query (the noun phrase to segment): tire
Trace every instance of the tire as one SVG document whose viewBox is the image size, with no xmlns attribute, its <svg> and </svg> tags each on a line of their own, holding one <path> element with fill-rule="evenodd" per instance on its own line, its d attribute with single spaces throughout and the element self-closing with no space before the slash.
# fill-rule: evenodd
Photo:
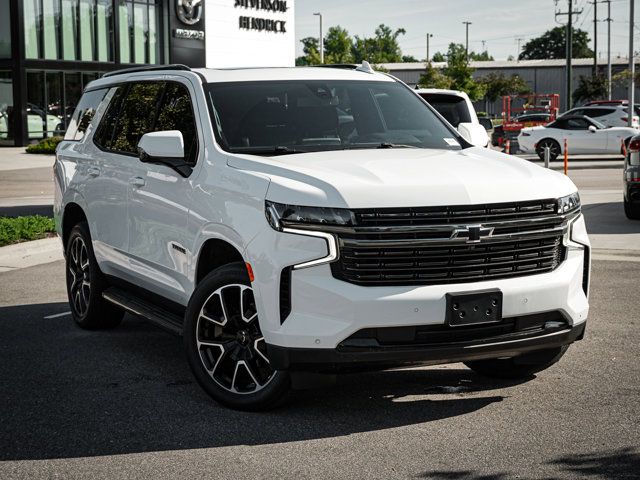
<svg viewBox="0 0 640 480">
<path fill-rule="evenodd" d="M 627 218 L 633 220 L 640 220 L 640 204 L 630 202 L 624 199 L 624 211 Z"/>
<path fill-rule="evenodd" d="M 125 311 L 103 299 L 101 294 L 108 285 L 99 268 L 93 251 L 91 239 L 87 223 L 81 222 L 73 227 L 69 235 L 66 247 L 66 279 L 67 291 L 73 319 L 81 328 L 91 330 L 114 328 L 121 323 Z"/>
<path fill-rule="evenodd" d="M 198 285 L 190 300 L 186 311 L 183 336 L 188 363 L 200 386 L 217 402 L 233 409 L 251 411 L 259 411 L 271 409 L 284 401 L 290 390 L 291 381 L 288 372 L 273 370 L 270 366 L 255 307 L 255 301 L 245 264 L 238 262 L 220 267 L 208 274 Z"/>
<path fill-rule="evenodd" d="M 559 143 L 553 139 L 547 138 L 542 140 L 537 144 L 536 148 L 536 152 L 539 158 L 544 161 L 544 151 L 545 147 L 550 146 L 550 161 L 555 161 L 561 152 L 561 148 Z"/>
<path fill-rule="evenodd" d="M 537 351 L 511 358 L 505 359 L 491 359 L 465 362 L 465 365 L 477 373 L 490 378 L 507 379 L 526 379 L 531 377 L 535 374 L 548 368 L 559 361 L 568 349 L 568 345 L 551 349 Z"/>
</svg>

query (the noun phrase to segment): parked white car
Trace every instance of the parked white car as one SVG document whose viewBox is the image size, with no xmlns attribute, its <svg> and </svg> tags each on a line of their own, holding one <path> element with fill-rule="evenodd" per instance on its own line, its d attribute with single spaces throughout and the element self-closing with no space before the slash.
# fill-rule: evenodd
<svg viewBox="0 0 640 480">
<path fill-rule="evenodd" d="M 525 153 L 535 153 L 543 160 L 545 148 L 549 146 L 551 162 L 564 152 L 564 140 L 567 139 L 568 153 L 573 154 L 623 154 L 622 142 L 628 143 L 631 137 L 639 133 L 637 129 L 626 127 L 607 127 L 594 119 L 584 116 L 576 116 L 572 117 L 562 116 L 546 126 L 529 127 L 522 129 L 518 137 L 519 149 Z"/>
<path fill-rule="evenodd" d="M 425 100 L 453 126 L 461 132 L 467 129 L 469 124 L 474 124 L 481 125 L 476 112 L 471 101 L 466 93 L 461 91 L 441 89 L 423 88 L 414 91 Z M 490 139 L 485 127 L 484 135 L 479 129 L 474 129 L 478 136 L 474 141 L 475 144 L 481 144 L 489 147 Z"/>
<path fill-rule="evenodd" d="M 607 106 L 586 106 L 574 108 L 564 113 L 561 117 L 586 116 L 595 120 L 608 127 L 628 127 L 628 108 L 624 105 L 609 105 Z M 638 115 L 633 115 L 632 121 L 632 125 L 635 129 L 640 127 Z"/>
<path fill-rule="evenodd" d="M 128 311 L 182 335 L 189 365 L 201 386 L 217 401 L 238 409 L 265 409 L 279 403 L 289 391 L 321 373 L 384 368 L 394 365 L 464 362 L 482 375 L 525 379 L 557 362 L 572 342 L 583 338 L 588 312 L 589 244 L 577 189 L 568 177 L 518 158 L 471 144 L 402 82 L 364 66 L 354 70 L 312 67 L 216 70 L 180 66 L 146 67 L 108 74 L 88 85 L 56 154 L 54 216 L 65 250 L 67 291 L 73 318 L 82 329 L 115 328 Z"/>
</svg>

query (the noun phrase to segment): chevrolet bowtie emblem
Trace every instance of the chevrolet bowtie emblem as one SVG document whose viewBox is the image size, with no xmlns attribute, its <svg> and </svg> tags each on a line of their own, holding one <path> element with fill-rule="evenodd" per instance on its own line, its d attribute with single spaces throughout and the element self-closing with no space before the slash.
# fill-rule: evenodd
<svg viewBox="0 0 640 480">
<path fill-rule="evenodd" d="M 478 224 L 476 225 L 468 225 L 464 227 L 456 227 L 451 235 L 451 239 L 461 238 L 465 238 L 467 243 L 475 243 L 480 242 L 481 239 L 492 236 L 494 229 L 493 227 L 485 227 L 482 225 Z"/>
</svg>

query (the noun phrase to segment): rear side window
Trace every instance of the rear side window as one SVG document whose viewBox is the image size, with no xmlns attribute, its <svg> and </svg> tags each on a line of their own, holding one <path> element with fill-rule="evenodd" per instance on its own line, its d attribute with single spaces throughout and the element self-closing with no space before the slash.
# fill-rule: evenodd
<svg viewBox="0 0 640 480">
<path fill-rule="evenodd" d="M 593 109 L 585 109 L 583 114 L 592 118 L 596 118 L 611 114 L 615 112 L 615 109 L 595 108 L 591 108 Z"/>
<path fill-rule="evenodd" d="M 65 140 L 78 141 L 82 140 L 88 127 L 92 120 L 98 107 L 107 93 L 108 89 L 99 89 L 85 92 L 75 110 L 64 137 Z"/>
<path fill-rule="evenodd" d="M 432 94 L 426 93 L 419 95 L 423 98 L 447 120 L 452 125 L 456 127 L 461 123 L 466 123 L 471 122 L 471 117 L 465 99 L 454 95 L 438 94 Z"/>
<path fill-rule="evenodd" d="M 111 150 L 114 134 L 115 127 L 118 120 L 121 105 L 127 89 L 126 86 L 119 86 L 113 95 L 106 111 L 103 116 L 97 131 L 94 137 L 94 143 L 104 150 Z"/>
</svg>

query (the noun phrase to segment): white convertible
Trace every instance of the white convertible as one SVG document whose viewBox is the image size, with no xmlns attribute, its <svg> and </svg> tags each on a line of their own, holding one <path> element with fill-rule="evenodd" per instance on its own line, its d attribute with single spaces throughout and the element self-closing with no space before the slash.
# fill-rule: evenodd
<svg viewBox="0 0 640 480">
<path fill-rule="evenodd" d="M 564 140 L 567 140 L 568 151 L 572 154 L 615 154 L 622 153 L 622 140 L 626 144 L 630 138 L 638 134 L 638 129 L 626 127 L 607 127 L 592 118 L 585 116 L 564 116 L 545 126 L 530 127 L 522 129 L 518 137 L 519 149 L 526 153 L 537 153 L 540 158 L 544 159 L 545 146 L 550 148 L 550 160 L 554 160 L 560 155 L 564 153 Z"/>
</svg>

